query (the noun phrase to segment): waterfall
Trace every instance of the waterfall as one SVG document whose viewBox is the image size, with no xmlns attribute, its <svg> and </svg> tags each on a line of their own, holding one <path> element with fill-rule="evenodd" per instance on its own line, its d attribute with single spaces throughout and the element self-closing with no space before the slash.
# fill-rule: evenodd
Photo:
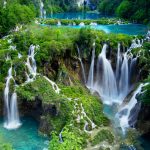
<svg viewBox="0 0 150 150">
<path fill-rule="evenodd" d="M 10 93 L 10 81 L 13 80 L 14 80 L 12 74 L 12 67 L 11 67 L 8 72 L 8 75 L 6 79 L 7 79 L 6 82 L 6 84 L 4 92 L 4 97 L 5 109 L 6 119 L 5 117 L 4 127 L 8 129 L 14 129 L 18 128 L 21 124 L 19 118 L 19 116 L 17 104 L 17 94 L 15 92 L 11 95 Z M 10 99 L 10 94 L 11 96 L 11 97 Z"/>
<path fill-rule="evenodd" d="M 58 20 L 57 26 L 61 26 L 61 22 L 59 21 Z"/>
<path fill-rule="evenodd" d="M 126 103 L 124 107 L 123 105 L 123 109 L 122 107 L 121 109 L 116 115 L 117 118 L 119 118 L 120 127 L 122 128 L 123 133 L 125 133 L 126 129 L 131 126 L 130 125 L 131 124 L 132 125 L 134 125 L 136 121 L 135 119 L 137 118 L 132 116 L 137 116 L 137 113 L 138 115 L 140 109 L 137 107 L 135 111 L 133 113 L 132 109 L 136 107 L 134 106 L 136 106 L 138 102 L 137 103 L 136 95 L 140 93 L 143 87 L 147 85 L 147 83 L 145 84 L 140 84 L 139 86 L 133 94 L 133 95 L 127 104 Z M 129 123 L 130 120 L 130 123 L 129 125 Z M 131 112 L 132 110 L 132 114 Z"/>
<path fill-rule="evenodd" d="M 131 90 L 133 85 L 132 76 L 136 75 L 135 74 L 135 71 L 137 59 L 138 56 L 134 58 L 131 52 L 131 48 L 126 52 L 124 54 L 121 54 L 120 48 L 120 44 L 119 42 L 118 47 L 116 63 L 116 69 L 114 74 L 113 68 L 110 62 L 106 57 L 107 44 L 104 44 L 104 45 L 100 54 L 99 53 L 96 69 L 97 67 L 96 74 L 96 80 L 94 80 L 94 65 L 95 51 L 95 47 L 93 48 L 92 55 L 91 65 L 89 71 L 88 79 L 87 83 L 87 87 L 93 92 L 93 90 L 98 92 L 101 97 L 101 98 L 103 101 L 103 103 L 111 105 L 112 103 L 116 103 L 121 104 L 125 98 Z M 134 39 L 132 44 L 132 46 L 135 41 Z"/>
<path fill-rule="evenodd" d="M 94 67 L 95 53 L 95 41 L 93 44 L 92 57 L 91 61 L 92 59 L 89 73 L 87 84 L 87 86 L 90 90 L 91 89 L 95 88 L 93 87 L 94 85 Z"/>
<path fill-rule="evenodd" d="M 77 3 L 78 7 L 82 7 L 81 6 L 84 2 L 84 0 L 78 0 Z"/>
<path fill-rule="evenodd" d="M 28 75 L 26 72 L 27 77 L 31 78 L 30 77 L 31 75 L 34 80 L 35 78 L 37 73 L 36 72 L 37 69 L 36 64 L 35 57 L 34 59 L 35 53 L 35 48 L 38 48 L 36 46 L 32 45 L 31 45 L 29 49 L 27 60 L 26 65 L 30 74 Z"/>
<path fill-rule="evenodd" d="M 64 129 L 64 127 L 59 134 L 59 140 L 61 144 L 63 141 L 62 133 Z"/>
<path fill-rule="evenodd" d="M 138 48 L 142 47 L 142 44 L 139 39 L 137 39 L 138 43 L 137 44 L 136 39 L 132 40 L 132 43 L 129 49 L 130 52 L 133 48 Z"/>
<path fill-rule="evenodd" d="M 46 18 L 46 10 L 44 10 L 44 4 L 42 0 L 40 0 L 40 18 Z"/>
<path fill-rule="evenodd" d="M 22 56 L 19 52 L 18 54 L 18 57 L 19 59 L 23 57 Z"/>
<path fill-rule="evenodd" d="M 117 93 L 118 93 L 117 90 L 117 86 L 115 76 L 113 70 L 109 61 L 108 59 L 107 61 L 106 54 L 107 44 L 104 44 L 102 51 L 99 55 L 98 57 L 97 68 L 97 77 L 96 82 L 94 88 L 99 94 L 100 95 L 102 99 L 105 104 L 112 104 L 113 101 L 116 101 Z M 99 71 L 100 69 L 101 71 L 101 72 Z"/>
<path fill-rule="evenodd" d="M 48 77 L 44 76 L 43 76 L 52 86 L 52 87 L 55 92 L 55 93 L 59 94 L 60 92 L 60 90 L 56 83 L 50 80 Z"/>
<path fill-rule="evenodd" d="M 82 60 L 80 53 L 80 50 L 78 46 L 77 47 L 78 54 L 79 56 L 79 60 L 81 64 L 82 73 L 83 77 L 84 83 L 86 83 L 86 78 L 84 66 Z"/>
<path fill-rule="evenodd" d="M 6 8 L 7 2 L 8 1 L 4 0 L 3 4 L 3 8 Z"/>
<path fill-rule="evenodd" d="M 84 22 L 81 22 L 79 25 L 79 26 L 84 27 L 85 26 Z"/>
<path fill-rule="evenodd" d="M 97 26 L 98 24 L 94 22 L 92 22 L 91 21 L 90 26 Z"/>
<path fill-rule="evenodd" d="M 128 60 L 126 52 L 124 55 L 124 59 L 121 67 L 121 74 L 119 84 L 119 92 L 122 100 L 124 100 L 124 99 L 127 95 L 129 91 L 129 75 Z"/>
<path fill-rule="evenodd" d="M 116 74 L 116 80 L 119 80 L 120 68 L 122 60 L 121 54 L 120 51 L 120 42 L 118 45 L 117 58 L 116 71 L 115 76 Z"/>
<path fill-rule="evenodd" d="M 117 104 L 116 112 L 118 112 L 119 113 L 115 113 L 118 118 L 120 126 L 121 127 L 123 132 L 125 132 L 125 129 L 129 127 L 134 125 L 136 121 L 138 113 L 140 109 L 140 105 L 138 105 L 136 98 L 136 96 L 141 90 L 144 85 L 142 83 L 137 89 L 134 93 L 132 97 L 129 101 L 122 109 L 118 111 L 118 107 L 120 106 L 121 107 L 124 102 L 125 99 L 133 87 L 134 83 L 133 80 L 132 82 L 134 76 L 136 77 L 135 71 L 137 62 L 137 57 L 138 59 L 139 55 L 138 53 L 136 57 L 133 57 L 133 55 L 131 52 L 132 48 L 142 47 L 142 41 L 141 43 L 139 39 L 137 44 L 136 43 L 136 40 L 133 40 L 131 45 L 127 52 L 121 53 L 120 47 L 120 43 L 118 44 L 118 48 L 115 69 L 115 74 L 111 63 L 106 57 L 107 44 L 104 44 L 101 53 L 99 54 L 96 66 L 96 71 L 94 70 L 95 56 L 95 42 L 93 45 L 92 56 L 91 63 L 89 71 L 88 78 L 86 86 L 92 91 L 90 92 L 97 92 L 101 98 L 104 104 L 109 105 L 111 105 L 115 103 Z M 79 57 L 79 59 L 81 63 L 82 72 L 85 82 L 85 73 L 83 63 L 80 55 L 80 51 L 78 47 L 77 46 Z M 137 109 L 135 110 L 131 114 L 131 110 L 132 112 L 134 107 L 135 108 Z M 94 73 L 96 73 L 96 76 L 94 80 L 94 77 Z"/>
</svg>

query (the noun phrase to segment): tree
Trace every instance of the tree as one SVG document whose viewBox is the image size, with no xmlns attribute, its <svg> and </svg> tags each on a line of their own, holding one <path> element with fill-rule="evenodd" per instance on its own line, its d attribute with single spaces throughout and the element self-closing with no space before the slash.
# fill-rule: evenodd
<svg viewBox="0 0 150 150">
<path fill-rule="evenodd" d="M 18 24 L 26 24 L 31 21 L 32 21 L 35 16 L 35 14 L 33 10 L 29 7 L 25 5 L 21 5 L 17 3 L 8 3 L 10 4 L 6 6 L 6 8 L 1 7 L 0 10 L 0 36 L 2 36 L 6 34 Z"/>
<path fill-rule="evenodd" d="M 55 134 L 57 133 L 53 133 L 52 136 L 52 140 L 50 142 L 49 146 L 49 150 L 82 150 L 82 138 L 72 131 L 68 131 L 70 130 L 68 128 L 64 128 L 63 133 L 62 131 L 63 142 L 61 142 L 59 141 L 59 137 Z"/>
<path fill-rule="evenodd" d="M 116 11 L 116 13 L 119 17 L 127 19 L 131 17 L 132 13 L 132 8 L 133 6 L 131 1 L 126 0 L 122 2 L 118 7 Z"/>
</svg>

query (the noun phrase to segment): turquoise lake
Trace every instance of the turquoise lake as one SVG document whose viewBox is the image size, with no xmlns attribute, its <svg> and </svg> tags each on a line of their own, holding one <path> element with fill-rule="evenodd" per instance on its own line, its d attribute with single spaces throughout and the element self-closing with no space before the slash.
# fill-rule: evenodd
<svg viewBox="0 0 150 150">
<path fill-rule="evenodd" d="M 57 27 L 62 28 L 60 27 L 73 28 L 77 29 L 84 28 L 89 28 L 97 30 L 101 30 L 107 33 L 123 34 L 132 35 L 145 35 L 148 31 L 148 27 L 144 25 L 140 24 L 132 24 L 116 25 L 102 25 L 92 26 L 88 25 L 84 26 L 74 25 L 76 26 L 70 25 L 67 26 L 66 24 L 65 26 L 63 25 L 59 26 L 55 25 L 56 26 L 52 25 L 41 24 L 41 26 Z"/>
<path fill-rule="evenodd" d="M 29 117 L 26 117 L 21 119 L 22 126 L 19 128 L 15 130 L 8 130 L 3 127 L 3 121 L 1 117 L 0 122 L 0 135 L 3 140 L 5 143 L 9 143 L 13 145 L 14 150 L 46 150 L 48 146 L 48 139 L 42 136 L 38 135 L 38 123 L 33 119 Z"/>
<path fill-rule="evenodd" d="M 86 12 L 88 13 L 78 12 L 66 12 L 64 13 L 59 13 L 47 15 L 47 18 L 51 18 L 66 19 L 97 19 L 105 17 L 106 18 L 110 18 L 110 16 L 106 16 L 98 13 L 90 13 Z"/>
</svg>

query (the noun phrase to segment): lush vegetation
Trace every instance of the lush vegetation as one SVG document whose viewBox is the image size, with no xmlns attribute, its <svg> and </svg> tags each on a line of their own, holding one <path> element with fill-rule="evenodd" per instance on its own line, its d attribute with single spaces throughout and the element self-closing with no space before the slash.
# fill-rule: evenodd
<svg viewBox="0 0 150 150">
<path fill-rule="evenodd" d="M 149 9 L 150 1 L 148 0 L 101 0 L 99 4 L 99 11 L 107 15 L 109 15 L 116 14 L 117 16 L 122 18 L 131 20 L 137 22 L 142 22 L 147 23 L 149 22 L 148 18 L 150 18 L 150 7 Z"/>
<path fill-rule="evenodd" d="M 145 81 L 146 86 L 144 86 L 143 91 L 144 92 L 138 95 L 138 100 L 143 102 L 145 104 L 149 106 L 150 104 L 150 98 L 149 100 L 150 94 L 150 83 L 149 85 L 150 81 L 150 76 L 148 76 L 148 77 Z"/>
<path fill-rule="evenodd" d="M 16 29 L 15 28 L 18 24 L 22 24 L 22 25 L 27 23 L 31 21 L 32 21 L 35 16 L 35 13 L 34 13 L 32 5 L 30 7 L 25 5 L 22 5 L 18 3 L 14 2 L 10 1 L 12 2 L 8 2 L 8 4 L 6 6 L 0 5 L 0 37 L 1 37 L 6 34 L 9 34 L 7 33 L 11 31 L 10 30 Z"/>
<path fill-rule="evenodd" d="M 4 88 L 5 80 L 8 70 L 12 63 L 13 71 L 13 75 L 15 80 L 18 85 L 16 89 L 19 99 L 19 103 L 27 102 L 31 104 L 35 102 L 37 98 L 41 100 L 44 111 L 41 117 L 41 119 L 49 125 L 49 130 L 40 129 L 40 131 L 44 133 L 51 134 L 53 130 L 56 132 L 52 134 L 52 139 L 49 146 L 60 149 L 70 149 L 70 143 L 73 143 L 71 148 L 83 149 L 87 145 L 87 141 L 92 142 L 88 132 L 94 130 L 92 127 L 92 121 L 96 126 L 96 128 L 109 127 L 110 123 L 108 119 L 103 113 L 103 109 L 102 104 L 97 96 L 92 96 L 88 90 L 81 85 L 79 71 L 73 62 L 79 63 L 76 45 L 79 45 L 82 52 L 82 56 L 85 60 L 90 57 L 92 47 L 94 40 L 96 43 L 96 57 L 100 53 L 103 43 L 106 42 L 116 51 L 118 41 L 122 41 L 123 46 L 127 46 L 130 44 L 132 37 L 125 35 L 106 34 L 101 31 L 92 30 L 89 28 L 82 29 L 58 28 L 43 27 L 38 25 L 32 24 L 33 25 L 24 26 L 19 32 L 14 32 L 10 35 L 0 40 L 0 60 L 1 66 L 0 79 L 1 87 L 0 91 L 2 92 Z M 39 49 L 35 49 L 35 58 L 38 66 L 37 71 L 40 74 L 36 76 L 36 80 L 30 83 L 26 83 L 26 76 L 25 72 L 29 72 L 25 64 L 27 58 L 28 50 L 31 44 L 39 45 Z M 55 93 L 51 84 L 42 76 L 45 75 L 57 83 L 61 90 L 60 94 Z M 44 109 L 47 107 L 54 107 L 55 109 L 55 113 L 52 111 L 48 112 Z M 62 130 L 62 138 L 64 142 L 60 144 L 58 135 Z M 18 52 L 22 54 L 22 58 L 18 58 Z M 11 50 L 12 46 L 16 46 L 16 50 Z M 4 60 L 8 55 L 12 59 Z M 107 135 L 104 139 L 110 140 Z M 108 129 L 106 135 L 110 132 Z M 88 125 L 84 126 L 86 122 Z"/>
<path fill-rule="evenodd" d="M 107 141 L 108 143 L 112 144 L 114 140 L 114 136 L 112 135 L 111 131 L 103 129 L 104 130 L 99 131 L 95 137 L 94 138 L 92 142 L 92 145 L 96 145 L 103 141 Z"/>
<path fill-rule="evenodd" d="M 40 6 L 31 0 L 10 0 L 5 7 L 0 0 L 0 37 L 9 34 L 10 35 L 0 40 L 0 92 L 1 96 L 4 89 L 5 80 L 9 68 L 12 64 L 13 72 L 13 76 L 17 85 L 16 90 L 18 96 L 19 104 L 26 102 L 32 104 L 37 100 L 41 100 L 43 112 L 41 116 L 41 119 L 48 124 L 49 130 L 45 129 L 41 130 L 40 131 L 49 135 L 50 133 L 52 138 L 49 144 L 49 150 L 83 150 L 89 142 L 93 146 L 97 145 L 101 142 L 106 141 L 110 144 L 113 144 L 115 137 L 110 127 L 109 128 L 110 122 L 107 117 L 103 113 L 103 107 L 101 102 L 97 96 L 90 93 L 82 84 L 80 80 L 81 76 L 79 68 L 80 62 L 79 64 L 77 49 L 77 45 L 79 46 L 83 60 L 87 65 L 90 60 L 94 41 L 96 45 L 96 58 L 98 57 L 104 43 L 109 44 L 109 51 L 114 50 L 112 55 L 116 54 L 118 42 L 120 42 L 123 47 L 128 48 L 134 36 L 119 34 L 107 34 L 102 31 L 93 30 L 89 27 L 80 29 L 73 29 L 62 27 L 58 28 L 39 25 L 33 23 L 34 16 L 39 16 L 39 11 L 35 10 Z M 111 4 L 109 0 L 105 1 L 101 0 L 99 6 L 99 11 L 108 14 L 116 14 L 120 17 L 126 19 L 136 20 L 140 22 L 149 22 L 144 18 L 148 18 L 147 7 L 144 2 L 135 1 L 139 4 L 134 8 L 132 10 L 131 5 L 136 3 L 128 0 L 112 1 Z M 39 45 L 39 48 L 35 50 L 35 59 L 38 67 L 37 70 L 38 74 L 33 82 L 27 83 L 26 80 L 26 73 L 28 70 L 25 62 L 27 61 L 28 50 L 31 44 Z M 70 11 L 79 10 L 76 4 L 72 5 L 72 1 L 64 0 L 63 3 L 59 0 L 44 0 L 45 8 L 48 13 L 55 12 Z M 149 74 L 149 58 L 150 60 L 149 50 L 150 46 L 148 42 L 146 42 L 141 50 L 141 55 L 139 59 L 139 68 L 142 68 L 142 74 Z M 149 103 L 150 90 L 150 86 L 148 85 L 144 88 L 145 92 L 140 98 L 144 103 Z M 66 25 L 75 23 L 78 24 L 82 21 L 86 24 L 90 24 L 91 20 L 61 20 L 62 25 Z M 46 76 L 57 83 L 61 90 L 59 94 L 56 94 L 51 84 L 42 76 Z M 102 19 L 92 21 L 101 24 L 113 24 L 117 22 L 117 19 Z M 56 25 L 58 21 L 57 19 L 40 19 L 40 23 L 43 23 L 51 25 Z M 8 150 L 11 149 L 11 145 L 5 144 L 0 146 L 0 149 Z M 92 139 L 89 133 L 96 129 L 100 131 Z M 134 55 L 139 54 L 139 49 L 134 49 Z M 92 4 L 98 4 L 98 1 L 92 0 Z M 23 56 L 18 59 L 18 51 Z M 14 30 L 19 25 L 20 30 Z M 135 9 L 139 6 L 141 7 L 139 10 Z M 147 78 L 147 76 L 142 75 L 143 78 Z M 61 140 L 59 136 L 61 132 Z M 144 7 L 146 9 L 140 9 Z M 150 81 L 148 77 L 148 82 Z M 12 88 L 11 86 L 10 93 Z"/>
<path fill-rule="evenodd" d="M 81 22 L 85 24 L 85 25 L 89 25 L 93 22 L 101 25 L 116 24 L 118 24 L 118 18 L 100 18 L 102 19 L 94 20 L 89 20 L 73 19 L 70 20 L 66 19 L 61 19 L 61 24 L 64 25 L 72 25 L 76 24 L 74 25 L 79 25 Z M 49 25 L 57 25 L 59 20 L 60 19 L 38 19 L 39 21 L 39 23 Z M 122 24 L 126 24 L 129 22 L 127 21 L 122 20 L 121 22 Z"/>
</svg>

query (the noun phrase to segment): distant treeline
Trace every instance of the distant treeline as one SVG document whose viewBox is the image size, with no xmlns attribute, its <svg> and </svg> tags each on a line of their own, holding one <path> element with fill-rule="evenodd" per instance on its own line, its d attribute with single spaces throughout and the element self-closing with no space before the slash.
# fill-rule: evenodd
<svg viewBox="0 0 150 150">
<path fill-rule="evenodd" d="M 99 0 L 98 10 L 102 13 L 108 15 L 114 14 L 121 18 L 128 19 L 132 21 L 143 23 L 148 23 L 150 20 L 150 0 Z"/>
<path fill-rule="evenodd" d="M 107 15 L 115 15 L 121 18 L 128 19 L 135 22 L 142 23 L 148 23 L 150 20 L 150 0 L 87 0 L 91 3 L 90 4 L 89 6 L 87 6 L 87 10 L 90 10 L 91 8 L 90 5 L 94 6 L 95 6 L 94 8 L 98 10 L 101 13 Z M 81 8 L 78 8 L 77 3 L 80 0 L 43 0 L 45 4 L 45 6 L 48 12 L 53 11 L 53 13 L 57 12 L 68 11 L 79 11 L 83 10 L 83 5 L 81 5 Z M 34 1 L 36 0 L 32 0 Z"/>
<path fill-rule="evenodd" d="M 90 10 L 90 6 L 91 5 L 101 13 L 107 15 L 115 15 L 121 18 L 127 19 L 134 22 L 139 23 L 150 23 L 150 0 L 89 0 L 91 4 L 86 6 L 86 11 Z M 10 0 L 4 1 L 6 0 L 0 0 L 0 36 L 2 36 L 6 34 L 18 24 L 25 24 L 33 20 L 33 18 L 37 16 L 38 17 L 40 13 L 40 9 L 39 5 L 41 0 Z M 77 4 L 77 0 L 42 0 L 44 4 L 44 8 L 47 12 L 47 14 L 53 13 L 73 11 L 82 11 L 83 9 L 83 5 L 79 8 Z M 4 3 L 7 2 L 7 4 Z"/>
</svg>

